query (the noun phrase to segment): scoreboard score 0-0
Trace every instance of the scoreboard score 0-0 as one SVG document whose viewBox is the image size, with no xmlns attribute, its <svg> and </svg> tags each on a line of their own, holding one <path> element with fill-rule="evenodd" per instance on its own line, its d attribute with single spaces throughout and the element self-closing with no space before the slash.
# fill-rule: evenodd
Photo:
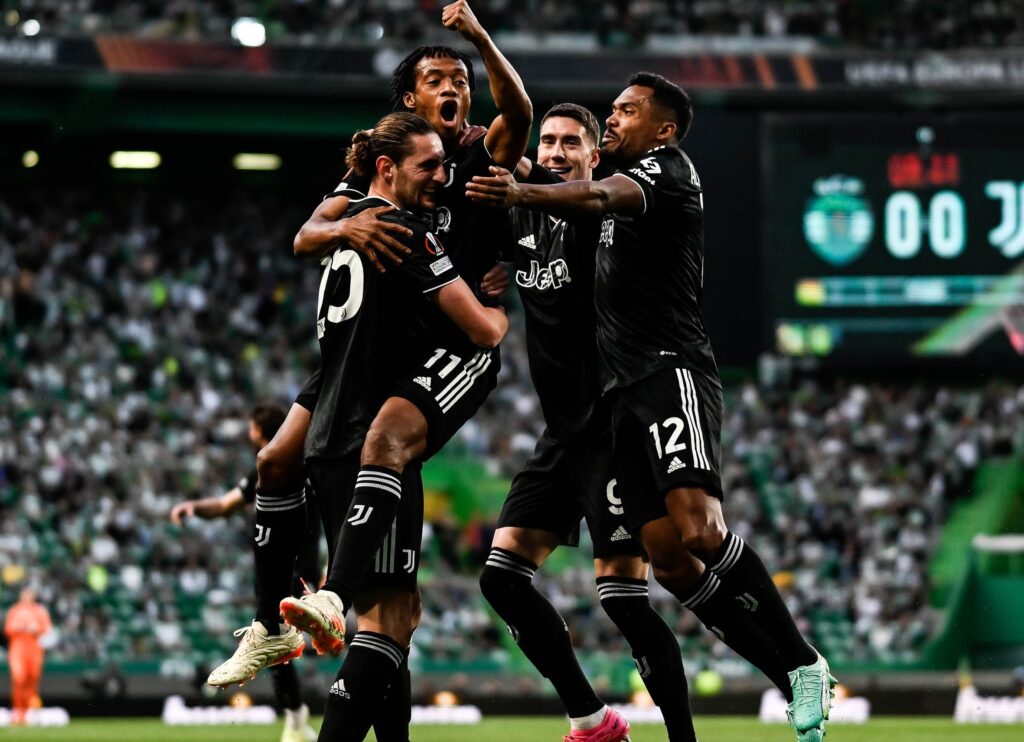
<svg viewBox="0 0 1024 742">
<path fill-rule="evenodd" d="M 947 357 L 988 359 L 1005 354 L 1024 354 L 1024 133 L 1024 118 L 995 114 L 986 116 L 814 117 L 768 117 L 764 129 L 764 272 L 772 343 L 781 353 L 867 360 Z"/>
</svg>

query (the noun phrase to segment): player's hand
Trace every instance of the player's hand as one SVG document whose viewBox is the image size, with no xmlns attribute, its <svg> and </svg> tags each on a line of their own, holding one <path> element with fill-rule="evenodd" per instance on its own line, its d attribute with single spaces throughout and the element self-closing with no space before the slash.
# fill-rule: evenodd
<svg viewBox="0 0 1024 742">
<path fill-rule="evenodd" d="M 340 220 L 339 226 L 344 226 L 343 238 L 347 244 L 361 253 L 381 272 L 387 271 L 378 256 L 383 256 L 396 265 L 401 265 L 403 256 L 412 252 L 397 237 L 412 235 L 412 231 L 406 227 L 396 223 L 382 220 L 378 217 L 395 210 L 390 206 L 382 206 L 368 209 L 349 219 Z"/>
<path fill-rule="evenodd" d="M 466 0 L 459 0 L 444 7 L 442 13 L 442 23 L 447 29 L 457 30 L 467 41 L 475 42 L 486 37 L 486 32 L 476 17 Z"/>
<path fill-rule="evenodd" d="M 474 176 L 466 186 L 466 195 L 471 200 L 484 205 L 501 208 L 509 208 L 516 205 L 518 201 L 518 186 L 513 176 L 507 169 L 496 166 L 490 166 L 491 177 L 483 176 Z"/>
<path fill-rule="evenodd" d="M 195 517 L 195 501 L 190 500 L 176 504 L 170 512 L 170 518 L 171 522 L 178 526 L 182 526 L 184 517 Z"/>
<path fill-rule="evenodd" d="M 510 281 L 510 274 L 504 262 L 499 262 L 483 276 L 480 286 L 481 291 L 488 297 L 493 298 L 498 298 L 502 296 L 508 288 Z"/>
<path fill-rule="evenodd" d="M 487 128 L 479 125 L 467 125 L 458 136 L 457 143 L 457 147 L 464 148 L 469 146 L 487 133 Z"/>
</svg>

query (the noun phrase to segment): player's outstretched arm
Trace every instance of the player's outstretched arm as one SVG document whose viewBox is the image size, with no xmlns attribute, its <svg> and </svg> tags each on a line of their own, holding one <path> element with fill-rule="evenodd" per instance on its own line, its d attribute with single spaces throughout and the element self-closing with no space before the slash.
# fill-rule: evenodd
<svg viewBox="0 0 1024 742">
<path fill-rule="evenodd" d="M 547 185 L 535 185 L 516 182 L 509 172 L 503 168 L 491 167 L 492 177 L 475 176 L 467 185 L 467 197 L 485 205 L 502 208 L 509 208 L 516 206 L 543 211 L 555 216 L 598 215 L 604 213 L 614 213 L 626 215 L 638 215 L 644 212 L 645 206 L 643 190 L 629 178 L 617 174 L 599 181 L 576 181 Z"/>
<path fill-rule="evenodd" d="M 475 345 L 485 348 L 495 348 L 508 333 L 509 325 L 508 318 L 502 309 L 482 306 L 464 279 L 459 278 L 431 294 L 440 308 L 470 339 Z"/>
<path fill-rule="evenodd" d="M 349 219 L 342 219 L 350 203 L 348 196 L 335 196 L 323 200 L 296 235 L 293 242 L 293 249 L 296 256 L 318 258 L 343 244 L 359 251 L 382 273 L 385 269 L 379 258 L 380 254 L 398 266 L 402 261 L 402 256 L 409 253 L 409 249 L 401 243 L 399 237 L 411 235 L 411 231 L 405 227 L 395 223 L 378 219 L 383 214 L 394 210 L 389 206 L 370 208 Z"/>
<path fill-rule="evenodd" d="M 533 117 L 532 105 L 518 74 L 501 52 L 476 17 L 466 0 L 458 0 L 442 9 L 442 22 L 445 27 L 457 31 L 474 45 L 482 57 L 487 73 L 491 93 L 499 114 L 491 124 L 485 136 L 485 146 L 496 163 L 513 170 L 527 148 Z"/>
<path fill-rule="evenodd" d="M 244 494 L 240 488 L 236 487 L 220 496 L 186 501 L 176 504 L 170 512 L 170 519 L 173 524 L 181 526 L 185 517 L 199 517 L 207 520 L 220 517 L 226 517 L 240 508 L 245 504 Z"/>
</svg>

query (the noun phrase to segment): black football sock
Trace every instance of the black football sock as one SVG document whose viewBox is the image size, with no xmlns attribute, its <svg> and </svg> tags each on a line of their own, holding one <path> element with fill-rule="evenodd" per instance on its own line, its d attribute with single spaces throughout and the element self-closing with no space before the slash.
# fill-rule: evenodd
<svg viewBox="0 0 1024 742">
<path fill-rule="evenodd" d="M 403 662 L 389 687 L 380 710 L 372 723 L 377 742 L 409 742 L 409 727 L 411 720 L 411 676 L 408 663 L 408 648 L 404 654 Z"/>
<path fill-rule="evenodd" d="M 328 693 L 323 720 L 318 739 L 323 742 L 362 742 L 367 735 L 374 719 L 379 714 L 384 698 L 402 663 L 404 654 L 402 648 L 390 637 L 375 632 L 359 631 L 349 644 L 345 659 Z"/>
<path fill-rule="evenodd" d="M 753 619 L 752 615 L 722 589 L 720 580 L 712 570 L 705 570 L 701 578 L 688 594 L 681 596 L 681 604 L 692 611 L 708 630 L 714 634 L 736 653 L 756 667 L 778 687 L 788 700 L 792 701 L 792 693 L 786 669 L 786 662 L 774 640 L 763 631 Z"/>
<path fill-rule="evenodd" d="M 299 546 L 292 575 L 291 592 L 292 596 L 302 596 L 307 585 L 310 589 L 316 589 L 324 575 L 321 560 L 320 550 L 321 520 L 319 514 L 318 501 L 312 488 L 308 483 L 305 490 L 306 496 L 307 526 L 299 541 Z"/>
<path fill-rule="evenodd" d="M 532 581 L 537 565 L 513 552 L 499 548 L 492 548 L 480 577 L 480 584 L 483 595 L 498 614 L 506 623 L 513 638 L 538 671 L 552 683 L 570 717 L 581 717 L 596 713 L 605 706 L 593 690 L 578 664 L 566 625 L 551 603 L 533 586 Z"/>
<path fill-rule="evenodd" d="M 373 558 L 393 524 L 398 513 L 401 497 L 401 474 L 391 469 L 366 464 L 359 471 L 352 500 L 345 521 L 341 524 L 327 579 L 323 588 L 334 592 L 341 598 L 346 610 L 350 607 L 353 596 L 359 591 L 373 563 Z"/>
<path fill-rule="evenodd" d="M 257 587 L 257 618 L 271 636 L 279 634 L 280 613 L 279 608 L 280 601 L 291 594 L 292 575 L 298 549 L 306 531 L 307 515 L 304 489 L 300 484 L 295 490 L 288 492 L 267 492 L 257 489 L 255 501 L 255 563 Z"/>
<path fill-rule="evenodd" d="M 680 649 L 677 639 L 649 602 L 647 581 L 633 577 L 597 577 L 597 587 L 602 607 L 629 643 L 637 669 L 652 699 L 662 712 L 670 742 L 697 742 L 688 699 L 688 688 Z"/>
<path fill-rule="evenodd" d="M 719 578 L 723 595 L 734 599 L 734 609 L 748 611 L 752 619 L 774 642 L 783 656 L 787 671 L 817 661 L 817 653 L 803 638 L 764 564 L 754 549 L 730 531 L 720 547 L 708 562 L 710 569 Z"/>
<path fill-rule="evenodd" d="M 280 708 L 294 711 L 300 708 L 302 703 L 297 673 L 293 664 L 278 664 L 270 668 L 276 702 Z"/>
</svg>

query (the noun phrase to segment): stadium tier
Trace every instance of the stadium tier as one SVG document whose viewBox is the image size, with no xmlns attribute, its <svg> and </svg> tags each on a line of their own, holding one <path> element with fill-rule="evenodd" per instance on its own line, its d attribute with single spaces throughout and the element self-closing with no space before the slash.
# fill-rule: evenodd
<svg viewBox="0 0 1024 742">
<path fill-rule="evenodd" d="M 981 47 L 998 48 L 1024 43 L 1024 24 L 1018 3 L 1008 0 L 979 3 L 903 1 L 888 3 L 817 0 L 761 2 L 746 0 L 717 0 L 694 2 L 679 0 L 574 0 L 566 3 L 547 0 L 478 0 L 473 6 L 483 25 L 498 35 L 532 37 L 556 35 L 559 42 L 624 47 L 654 43 L 680 36 L 714 36 L 729 40 L 763 38 L 819 44 L 909 49 Z M 328 43 L 392 39 L 413 45 L 445 39 L 442 31 L 431 22 L 445 3 L 440 0 L 375 2 L 368 0 L 333 1 L 195 2 L 184 0 L 169 3 L 48 1 L 5 3 L 7 31 L 37 34 L 128 34 L 157 39 L 244 39 L 246 31 L 237 25 L 238 19 L 259 23 L 261 36 L 271 43 Z"/>
</svg>

